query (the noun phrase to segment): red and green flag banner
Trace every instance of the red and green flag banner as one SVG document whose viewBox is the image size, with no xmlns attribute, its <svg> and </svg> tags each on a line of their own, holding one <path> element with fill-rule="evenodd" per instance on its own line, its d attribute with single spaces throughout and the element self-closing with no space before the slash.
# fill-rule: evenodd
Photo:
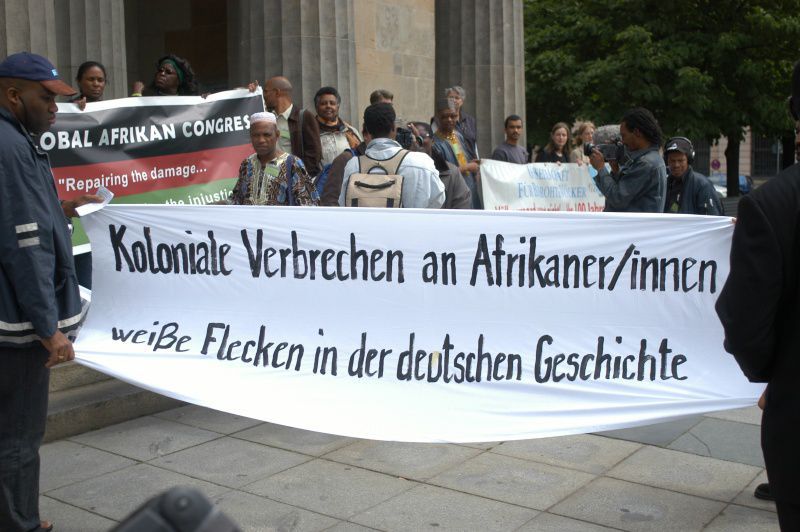
<svg viewBox="0 0 800 532">
<path fill-rule="evenodd" d="M 216 202 L 227 197 L 233 189 L 241 161 L 253 152 L 248 135 L 250 114 L 264 110 L 261 88 L 253 92 L 239 89 L 212 94 L 207 97 L 185 96 L 135 97 L 89 103 L 82 112 L 75 104 L 60 104 L 55 126 L 39 138 L 40 148 L 49 154 L 59 198 L 68 199 L 95 192 L 101 185 L 114 193 L 113 203 L 202 205 Z M 77 220 L 73 241 L 77 253 L 89 251 L 87 236 Z"/>
</svg>

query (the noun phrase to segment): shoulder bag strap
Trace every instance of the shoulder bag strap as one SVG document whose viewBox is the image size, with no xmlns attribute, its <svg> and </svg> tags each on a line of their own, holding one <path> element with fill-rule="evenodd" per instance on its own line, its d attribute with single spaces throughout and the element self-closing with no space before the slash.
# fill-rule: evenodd
<svg viewBox="0 0 800 532">
<path fill-rule="evenodd" d="M 389 158 L 384 160 L 375 159 L 365 154 L 359 157 L 359 161 L 360 173 L 369 173 L 377 167 L 383 169 L 387 175 L 392 174 L 397 174 L 397 171 L 403 160 L 408 153 L 408 150 L 400 149 L 396 154 Z M 366 169 L 363 167 L 367 165 Z"/>
<path fill-rule="evenodd" d="M 295 157 L 290 154 L 287 158 L 286 162 L 287 168 L 286 176 L 287 180 L 287 190 L 286 188 L 287 205 L 291 206 L 295 205 L 293 190 L 294 167 L 295 161 Z"/>
<path fill-rule="evenodd" d="M 305 149 L 303 139 L 304 139 L 303 134 L 304 125 L 303 122 L 305 110 L 304 108 L 300 108 L 298 116 L 299 128 L 300 152 L 300 156 L 302 160 L 305 154 Z"/>
</svg>

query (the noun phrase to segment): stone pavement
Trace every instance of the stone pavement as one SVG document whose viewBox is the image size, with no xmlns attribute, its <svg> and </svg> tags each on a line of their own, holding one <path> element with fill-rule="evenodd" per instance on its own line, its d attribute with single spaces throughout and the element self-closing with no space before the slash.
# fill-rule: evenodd
<svg viewBox="0 0 800 532">
<path fill-rule="evenodd" d="M 55 520 L 57 532 L 107 530 L 150 497 L 174 485 L 194 485 L 210 497 L 245 530 L 304 531 L 430 530 L 519 531 L 778 531 L 774 505 L 753 498 L 753 488 L 766 479 L 759 444 L 760 413 L 755 407 L 694 417 L 673 422 L 599 434 L 497 443 L 467 444 L 414 444 L 361 440 L 297 430 L 189 405 L 43 445 L 42 449 L 41 518 Z"/>
</svg>

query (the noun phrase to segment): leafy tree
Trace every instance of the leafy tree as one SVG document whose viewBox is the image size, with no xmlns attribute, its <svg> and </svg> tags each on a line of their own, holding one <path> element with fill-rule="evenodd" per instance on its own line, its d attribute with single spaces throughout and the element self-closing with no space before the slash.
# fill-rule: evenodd
<svg viewBox="0 0 800 532">
<path fill-rule="evenodd" d="M 714 141 L 725 135 L 730 140 L 726 153 L 729 195 L 738 195 L 738 148 L 748 126 L 757 134 L 780 136 L 793 126 L 785 109 L 792 64 L 800 58 L 800 1 L 680 0 L 669 2 L 646 0 L 525 0 L 526 87 L 529 141 L 543 145 L 554 122 L 575 119 L 591 119 L 597 124 L 616 123 L 628 107 L 643 106 L 653 111 L 666 135 L 677 134 Z"/>
</svg>

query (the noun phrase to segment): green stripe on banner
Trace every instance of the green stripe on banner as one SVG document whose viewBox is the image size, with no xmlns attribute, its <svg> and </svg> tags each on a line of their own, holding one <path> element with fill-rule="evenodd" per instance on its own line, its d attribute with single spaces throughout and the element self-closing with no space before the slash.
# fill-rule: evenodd
<svg viewBox="0 0 800 532">
<path fill-rule="evenodd" d="M 116 197 L 111 201 L 115 204 L 166 204 L 189 205 L 203 205 L 216 202 L 228 197 L 232 191 L 238 178 L 216 180 L 212 182 L 176 188 L 164 189 L 138 194 Z M 78 217 L 74 219 L 73 247 L 89 243 L 88 238 Z"/>
</svg>

